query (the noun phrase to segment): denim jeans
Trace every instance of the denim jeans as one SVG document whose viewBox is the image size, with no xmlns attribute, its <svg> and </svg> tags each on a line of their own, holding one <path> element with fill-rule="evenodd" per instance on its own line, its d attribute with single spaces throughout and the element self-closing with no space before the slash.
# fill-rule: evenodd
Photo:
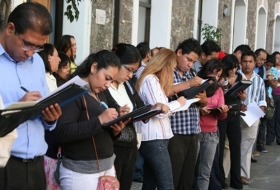
<svg viewBox="0 0 280 190">
<path fill-rule="evenodd" d="M 154 140 L 150 141 L 142 141 L 141 144 L 139 151 L 143 157 L 144 161 L 144 178 L 142 190 L 153 190 L 157 188 L 159 190 L 173 190 L 174 188 L 173 183 L 173 179 L 171 163 L 170 157 L 168 151 L 168 140 Z"/>
<path fill-rule="evenodd" d="M 217 133 L 209 132 L 205 133 L 203 132 L 199 134 L 199 140 L 200 148 L 198 156 L 197 163 L 196 189 L 199 190 L 207 190 L 209 185 L 209 180 L 212 166 L 214 158 L 216 151 L 217 145 L 219 141 L 219 137 Z"/>
</svg>

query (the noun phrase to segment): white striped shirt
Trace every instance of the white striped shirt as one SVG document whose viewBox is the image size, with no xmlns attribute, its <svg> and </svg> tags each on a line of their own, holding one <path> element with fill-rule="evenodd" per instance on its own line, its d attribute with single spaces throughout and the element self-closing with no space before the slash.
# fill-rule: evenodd
<svg viewBox="0 0 280 190">
<path fill-rule="evenodd" d="M 253 72 L 250 79 L 247 79 L 245 75 L 242 71 L 243 70 L 239 70 L 239 72 L 243 77 L 244 79 L 253 81 L 252 82 L 252 86 L 251 84 L 246 90 L 246 95 L 247 93 L 246 100 L 241 102 L 246 105 L 254 101 L 255 102 L 259 105 L 257 106 L 267 106 L 266 101 L 266 97 L 265 86 L 262 78 L 254 71 Z"/>
<path fill-rule="evenodd" d="M 143 80 L 139 91 L 139 95 L 143 101 L 145 105 L 149 105 L 149 104 L 153 105 L 159 102 L 169 106 L 169 107 L 171 111 L 175 109 L 180 107 L 180 105 L 178 101 L 176 101 L 168 102 L 168 99 L 162 89 L 160 85 L 159 80 L 155 75 L 148 75 Z M 156 116 L 151 118 L 150 119 L 145 125 L 142 121 L 138 123 L 141 124 L 142 137 L 142 141 L 146 141 L 158 139 L 170 139 L 173 135 L 171 128 L 171 125 L 167 114 L 164 118 L 162 114 L 160 116 Z"/>
</svg>

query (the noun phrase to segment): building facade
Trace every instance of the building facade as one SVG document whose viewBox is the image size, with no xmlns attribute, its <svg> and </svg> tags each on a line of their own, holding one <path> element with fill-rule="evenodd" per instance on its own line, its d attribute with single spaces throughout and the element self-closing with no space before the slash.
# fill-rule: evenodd
<svg viewBox="0 0 280 190">
<path fill-rule="evenodd" d="M 66 0 L 62 4 L 62 10 L 58 14 L 58 0 L 33 0 L 46 5 L 50 10 L 54 18 L 54 23 L 58 23 L 61 16 L 61 23 L 55 25 L 55 31 L 61 31 L 54 34 L 50 37 L 50 42 L 55 43 L 55 39 L 59 39 L 59 35 L 68 34 L 74 35 L 77 41 L 77 55 L 76 62 L 79 64 L 89 53 L 104 49 L 111 49 L 114 44 L 120 42 L 129 43 L 136 45 L 142 41 L 148 41 L 151 48 L 158 46 L 175 49 L 179 42 L 187 38 L 193 37 L 197 39 L 202 43 L 204 38 L 201 33 L 201 29 L 206 23 L 222 29 L 222 35 L 220 43 L 223 50 L 230 53 L 240 44 L 247 44 L 254 50 L 258 48 L 264 48 L 270 53 L 276 51 L 280 51 L 280 0 L 174 0 L 84 0 L 78 4 L 80 12 L 78 21 L 74 20 L 71 24 L 63 13 L 66 9 Z M 21 0 L 12 0 L 12 4 L 11 8 L 23 1 Z"/>
</svg>

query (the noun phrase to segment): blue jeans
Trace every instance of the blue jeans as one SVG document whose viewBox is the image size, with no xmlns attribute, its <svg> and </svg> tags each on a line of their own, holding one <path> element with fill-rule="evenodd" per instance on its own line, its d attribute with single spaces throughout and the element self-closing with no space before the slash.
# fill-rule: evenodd
<svg viewBox="0 0 280 190">
<path fill-rule="evenodd" d="M 141 142 L 141 146 L 139 150 L 144 159 L 144 178 L 142 190 L 153 190 L 157 188 L 159 190 L 173 190 L 174 188 L 173 183 L 173 179 L 171 163 L 170 157 L 168 151 L 168 140 L 154 140 L 150 141 L 143 141 Z"/>
<path fill-rule="evenodd" d="M 219 141 L 219 137 L 217 133 L 209 132 L 211 133 L 203 133 L 203 132 L 199 134 L 199 140 L 200 148 L 198 157 L 197 162 L 197 172 L 198 172 L 196 177 L 197 181 L 196 188 L 198 190 L 204 190 L 208 189 L 211 170 L 214 158 L 216 151 L 217 145 Z"/>
</svg>

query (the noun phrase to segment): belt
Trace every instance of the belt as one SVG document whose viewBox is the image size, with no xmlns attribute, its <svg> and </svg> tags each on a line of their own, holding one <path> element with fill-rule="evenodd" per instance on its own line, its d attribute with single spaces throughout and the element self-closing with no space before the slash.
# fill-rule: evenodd
<svg viewBox="0 0 280 190">
<path fill-rule="evenodd" d="M 227 113 L 230 115 L 236 115 L 234 116 L 240 115 L 245 116 L 246 114 L 242 112 L 238 111 L 228 111 Z"/>
<path fill-rule="evenodd" d="M 240 111 L 228 111 L 227 113 L 230 115 L 240 115 Z"/>
<path fill-rule="evenodd" d="M 13 156 L 10 157 L 21 162 L 26 163 L 30 163 L 35 161 L 38 160 L 44 156 L 38 156 L 31 159 L 25 159 Z"/>
</svg>

